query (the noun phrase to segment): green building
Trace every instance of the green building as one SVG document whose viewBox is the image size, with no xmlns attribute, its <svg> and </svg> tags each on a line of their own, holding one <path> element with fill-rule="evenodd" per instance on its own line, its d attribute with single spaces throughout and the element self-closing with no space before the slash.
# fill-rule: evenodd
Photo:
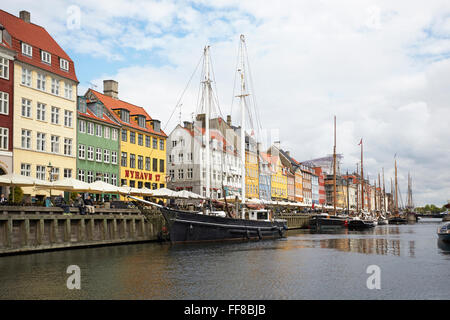
<svg viewBox="0 0 450 320">
<path fill-rule="evenodd" d="M 101 102 L 92 102 L 82 96 L 78 96 L 77 109 L 77 166 L 76 179 L 90 183 L 99 180 L 118 186 L 120 182 L 120 165 L 119 161 L 120 149 L 119 133 L 121 127 Z"/>
</svg>

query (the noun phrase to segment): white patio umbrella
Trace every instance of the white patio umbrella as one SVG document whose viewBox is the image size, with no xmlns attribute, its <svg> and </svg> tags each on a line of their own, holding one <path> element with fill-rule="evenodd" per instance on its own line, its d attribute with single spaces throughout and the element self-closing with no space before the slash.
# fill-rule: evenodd
<svg viewBox="0 0 450 320">
<path fill-rule="evenodd" d="M 177 197 L 177 192 L 167 188 L 162 188 L 158 189 L 152 190 L 152 196 L 157 197 L 164 198 Z"/>
<path fill-rule="evenodd" d="M 89 183 L 84 182 L 73 178 L 63 178 L 65 179 L 58 180 L 51 183 L 51 188 L 54 189 L 65 191 L 78 192 L 88 192 L 90 191 L 90 187 Z"/>
<path fill-rule="evenodd" d="M 96 193 L 94 192 L 107 193 L 119 193 L 119 187 L 116 186 L 105 182 L 100 180 L 94 182 L 89 184 L 90 193 L 91 192 Z"/>
<path fill-rule="evenodd" d="M 203 199 L 203 197 L 195 193 L 191 192 L 187 190 L 182 190 L 178 192 L 177 193 L 180 198 L 193 199 Z"/>
<path fill-rule="evenodd" d="M 13 173 L 9 174 L 3 175 L 0 176 L 0 185 L 6 185 L 10 186 L 10 189 L 12 193 L 12 200 L 14 203 L 14 187 L 17 186 L 19 187 L 24 186 L 34 186 L 36 182 L 37 179 L 30 177 L 17 174 Z"/>
</svg>

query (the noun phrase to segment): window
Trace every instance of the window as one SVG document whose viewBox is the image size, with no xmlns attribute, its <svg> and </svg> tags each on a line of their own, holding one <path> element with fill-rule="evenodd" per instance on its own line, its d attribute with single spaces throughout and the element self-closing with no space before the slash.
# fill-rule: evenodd
<svg viewBox="0 0 450 320">
<path fill-rule="evenodd" d="M 47 134 L 38 132 L 37 135 L 37 150 L 40 151 L 45 151 L 46 148 L 45 143 L 46 135 Z"/>
<path fill-rule="evenodd" d="M 143 156 L 140 156 L 139 154 L 138 159 L 138 168 L 139 170 L 143 170 Z"/>
<path fill-rule="evenodd" d="M 138 124 L 140 127 L 145 128 L 146 126 L 146 117 L 144 116 L 138 116 Z"/>
<path fill-rule="evenodd" d="M 51 152 L 54 153 L 59 153 L 59 136 L 51 135 Z"/>
<path fill-rule="evenodd" d="M 46 90 L 45 87 L 46 83 L 46 79 L 45 75 L 38 73 L 37 76 L 37 89 L 44 91 Z"/>
<path fill-rule="evenodd" d="M 72 85 L 70 83 L 64 82 L 64 97 L 68 99 L 72 99 Z"/>
<path fill-rule="evenodd" d="M 115 174 L 111 174 L 111 184 L 112 184 L 116 186 L 117 184 L 117 175 Z"/>
<path fill-rule="evenodd" d="M 94 147 L 90 146 L 88 146 L 87 149 L 87 160 L 93 161 L 94 159 Z"/>
<path fill-rule="evenodd" d="M 192 179 L 193 177 L 193 170 L 192 168 L 188 168 L 187 171 L 187 177 L 188 179 Z"/>
<path fill-rule="evenodd" d="M 164 159 L 160 159 L 159 163 L 160 161 L 160 166 L 159 170 L 160 172 L 164 172 Z"/>
<path fill-rule="evenodd" d="M 87 122 L 87 133 L 90 135 L 94 135 L 94 124 L 90 122 Z"/>
<path fill-rule="evenodd" d="M 72 176 L 72 169 L 64 168 L 64 173 L 63 171 L 64 177 L 65 178 L 71 178 Z"/>
<path fill-rule="evenodd" d="M 112 140 L 117 141 L 118 137 L 118 130 L 116 129 L 112 129 L 112 135 L 111 133 Z"/>
<path fill-rule="evenodd" d="M 178 169 L 178 179 L 184 179 L 184 170 L 182 169 Z"/>
<path fill-rule="evenodd" d="M 149 148 L 150 148 L 150 136 L 145 136 L 145 146 Z"/>
<path fill-rule="evenodd" d="M 124 109 L 120 110 L 120 116 L 121 120 L 127 123 L 131 122 L 129 120 L 129 111 L 127 110 L 122 110 Z"/>
<path fill-rule="evenodd" d="M 102 137 L 102 132 L 103 128 L 102 125 L 97 124 L 95 125 L 96 127 L 96 136 L 98 137 Z"/>
<path fill-rule="evenodd" d="M 51 91 L 52 94 L 59 95 L 59 80 L 58 80 L 54 78 L 52 78 Z"/>
<path fill-rule="evenodd" d="M 193 160 L 193 153 L 188 153 L 188 160 L 191 161 Z"/>
<path fill-rule="evenodd" d="M 1 92 L 0 90 L 0 114 L 8 115 L 9 113 L 9 94 L 5 92 Z"/>
<path fill-rule="evenodd" d="M 86 122 L 83 120 L 79 120 L 79 132 L 84 133 L 86 132 Z"/>
<path fill-rule="evenodd" d="M 103 176 L 103 180 L 105 183 L 109 183 L 109 173 L 104 173 Z"/>
<path fill-rule="evenodd" d="M 53 167 L 52 169 L 51 167 L 50 176 L 50 181 L 54 181 L 59 180 L 59 168 L 57 168 Z"/>
<path fill-rule="evenodd" d="M 32 46 L 29 45 L 23 42 L 22 43 L 22 54 L 24 55 L 28 55 L 26 56 L 32 57 Z"/>
<path fill-rule="evenodd" d="M 123 142 L 127 142 L 127 130 L 122 130 L 122 140 Z"/>
<path fill-rule="evenodd" d="M 173 163 L 174 161 L 174 155 L 170 154 L 169 157 L 168 161 L 170 162 L 168 163 Z"/>
<path fill-rule="evenodd" d="M 93 172 L 89 170 L 88 172 L 87 170 L 87 181 L 88 183 L 92 183 L 93 181 Z"/>
<path fill-rule="evenodd" d="M 121 155 L 121 166 L 126 167 L 127 165 L 127 154 L 126 152 L 122 152 Z"/>
<path fill-rule="evenodd" d="M 110 161 L 110 150 L 105 149 L 103 152 L 104 153 L 103 156 L 103 160 L 105 163 L 109 163 Z"/>
<path fill-rule="evenodd" d="M 83 181 L 84 183 L 85 179 L 85 171 L 80 169 L 78 171 L 78 180 Z"/>
<path fill-rule="evenodd" d="M 157 171 L 158 159 L 154 158 L 153 159 L 153 171 L 157 172 L 155 171 Z"/>
<path fill-rule="evenodd" d="M 130 152 L 130 168 L 134 168 L 136 167 L 135 164 L 135 154 L 131 154 Z"/>
<path fill-rule="evenodd" d="M 138 134 L 138 145 L 143 146 L 143 135 L 142 134 Z"/>
<path fill-rule="evenodd" d="M 68 138 L 64 138 L 64 155 L 67 155 L 71 156 L 72 154 L 72 139 Z"/>
<path fill-rule="evenodd" d="M 85 145 L 79 144 L 78 151 L 78 158 L 81 159 L 85 159 Z"/>
<path fill-rule="evenodd" d="M 60 68 L 66 71 L 70 70 L 69 69 L 69 62 L 67 60 L 60 58 Z"/>
<path fill-rule="evenodd" d="M 65 110 L 64 113 L 64 126 L 68 127 L 72 127 L 72 123 L 73 113 L 72 111 Z"/>
<path fill-rule="evenodd" d="M 110 137 L 110 128 L 105 126 L 104 129 L 104 138 L 109 139 Z"/>
<path fill-rule="evenodd" d="M 9 129 L 7 128 L 0 128 L 0 149 L 3 150 L 8 150 L 9 140 Z"/>
<path fill-rule="evenodd" d="M 183 153 L 179 153 L 178 156 L 178 161 L 179 163 L 183 163 Z"/>
<path fill-rule="evenodd" d="M 164 150 L 164 140 L 162 139 L 160 139 L 160 150 Z"/>
<path fill-rule="evenodd" d="M 21 144 L 22 148 L 27 149 L 31 149 L 31 130 L 22 129 L 21 142 Z"/>
<path fill-rule="evenodd" d="M 143 182 L 142 181 L 138 181 L 138 187 L 139 189 L 143 188 Z"/>
<path fill-rule="evenodd" d="M 41 58 L 42 62 L 44 62 L 50 64 L 51 64 L 51 54 L 48 52 L 41 50 Z"/>
<path fill-rule="evenodd" d="M 151 159 L 150 157 L 146 157 L 145 160 L 145 170 L 151 171 L 149 170 L 151 170 L 151 166 L 150 159 Z"/>
<path fill-rule="evenodd" d="M 32 84 L 32 74 L 30 69 L 22 68 L 22 79 L 21 84 L 25 85 L 30 87 Z"/>
<path fill-rule="evenodd" d="M 38 102 L 37 105 L 37 109 L 36 118 L 37 120 L 46 121 L 46 105 Z"/>
<path fill-rule="evenodd" d="M 134 180 L 130 180 L 129 186 L 133 188 L 135 187 L 135 181 Z"/>
<path fill-rule="evenodd" d="M 30 164 L 22 163 L 21 166 L 21 175 L 30 177 L 31 175 L 31 166 Z"/>
<path fill-rule="evenodd" d="M 0 78 L 9 79 L 9 60 L 5 58 L 0 58 Z"/>
<path fill-rule="evenodd" d="M 102 149 L 100 148 L 96 148 L 96 161 L 98 162 L 102 162 Z"/>
<path fill-rule="evenodd" d="M 174 140 L 172 142 L 172 147 L 176 147 L 177 146 L 177 142 L 178 141 Z"/>
<path fill-rule="evenodd" d="M 56 107 L 52 106 L 51 109 L 51 123 L 54 124 L 59 124 L 59 113 L 60 109 Z"/>
<path fill-rule="evenodd" d="M 153 137 L 153 149 L 157 149 L 157 141 L 158 139 Z"/>
<path fill-rule="evenodd" d="M 130 131 L 130 143 L 136 144 L 134 143 L 136 143 L 135 139 L 136 141 L 135 137 L 136 133 L 134 131 Z"/>
<path fill-rule="evenodd" d="M 117 164 L 117 152 L 115 151 L 111 151 L 111 163 L 113 164 Z"/>
<path fill-rule="evenodd" d="M 37 179 L 46 180 L 46 167 L 44 166 L 37 165 L 36 168 L 36 177 Z"/>
<path fill-rule="evenodd" d="M 169 171 L 169 176 L 171 180 L 174 180 L 174 170 L 172 169 L 170 170 Z"/>
</svg>

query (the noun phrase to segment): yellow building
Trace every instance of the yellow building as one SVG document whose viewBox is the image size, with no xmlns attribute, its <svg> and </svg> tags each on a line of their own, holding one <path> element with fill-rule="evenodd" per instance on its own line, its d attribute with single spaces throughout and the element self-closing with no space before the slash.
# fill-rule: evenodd
<svg viewBox="0 0 450 320">
<path fill-rule="evenodd" d="M 257 154 L 252 152 L 246 151 L 245 160 L 245 168 L 246 173 L 245 177 L 246 191 L 246 198 L 259 198 L 259 174 Z"/>
<path fill-rule="evenodd" d="M 286 174 L 280 158 L 278 154 L 273 156 L 273 154 L 269 156 L 272 174 L 271 179 L 271 194 L 272 200 L 278 201 L 283 201 L 288 199 L 287 194 L 287 187 L 288 189 L 287 180 L 287 176 Z"/>
<path fill-rule="evenodd" d="M 13 166 L 14 173 L 37 178 L 48 181 L 52 181 L 67 177 L 73 177 L 76 166 L 76 110 L 77 86 L 78 82 L 72 60 L 43 28 L 30 22 L 30 14 L 25 11 L 20 12 L 20 17 L 16 17 L 1 10 L 0 14 L 2 22 L 9 31 L 12 39 L 12 46 L 18 50 L 14 66 Z M 43 190 L 35 190 L 31 188 L 23 188 L 24 194 L 48 194 Z"/>
<path fill-rule="evenodd" d="M 110 112 L 122 126 L 120 137 L 120 186 L 127 186 L 138 188 L 158 189 L 166 186 L 166 142 L 167 136 L 161 129 L 159 120 L 153 119 L 147 113 L 144 108 L 128 103 L 118 99 L 118 82 L 111 80 L 104 80 L 104 94 L 91 89 L 89 89 L 85 96 L 91 101 L 100 101 Z"/>
</svg>

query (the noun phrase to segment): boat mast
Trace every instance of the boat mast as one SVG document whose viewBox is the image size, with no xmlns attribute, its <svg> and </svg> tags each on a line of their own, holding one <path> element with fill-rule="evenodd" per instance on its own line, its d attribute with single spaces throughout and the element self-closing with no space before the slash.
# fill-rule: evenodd
<svg viewBox="0 0 450 320">
<path fill-rule="evenodd" d="M 384 211 L 380 208 L 382 207 L 382 203 L 381 199 L 382 197 L 381 188 L 381 184 L 380 173 L 378 173 L 378 190 L 379 188 L 378 197 L 378 209 L 380 212 Z"/>
<path fill-rule="evenodd" d="M 362 197 L 361 205 L 361 209 L 363 212 L 364 208 L 364 201 L 365 203 L 364 194 L 364 183 L 363 166 L 363 144 L 362 137 L 360 142 L 361 148 L 361 199 Z"/>
<path fill-rule="evenodd" d="M 241 172 L 242 179 L 241 181 L 242 197 L 241 201 L 242 207 L 242 214 L 241 218 L 245 220 L 245 200 L 246 196 L 245 181 L 245 171 L 246 173 L 245 164 L 245 120 L 246 104 L 245 97 L 249 95 L 245 93 L 246 89 L 245 84 L 245 78 L 244 74 L 245 70 L 244 59 L 244 54 L 245 40 L 244 35 L 240 35 L 240 49 L 241 57 L 240 55 L 241 60 L 240 67 L 237 71 L 240 73 L 241 83 L 241 93 L 238 97 L 240 98 L 241 114 L 241 161 L 242 165 Z"/>
<path fill-rule="evenodd" d="M 347 170 L 347 180 L 346 178 L 347 184 L 347 214 L 351 213 L 350 212 L 349 196 L 349 183 L 348 168 Z"/>
<path fill-rule="evenodd" d="M 334 214 L 336 217 L 336 116 L 334 116 L 334 140 L 333 159 L 333 169 L 334 183 L 333 198 Z"/>
<path fill-rule="evenodd" d="M 210 176 L 211 171 L 210 154 L 210 129 L 211 95 L 211 85 L 209 59 L 209 52 L 210 46 L 205 46 L 204 50 L 205 68 L 205 80 L 203 81 L 204 85 L 204 89 L 206 94 L 206 100 L 205 129 L 206 151 L 206 198 L 209 199 L 211 198 L 210 190 L 211 188 L 210 183 L 211 185 Z"/>
<path fill-rule="evenodd" d="M 398 186 L 397 173 L 397 169 L 396 158 L 395 160 L 395 211 L 397 215 L 398 213 Z"/>
<path fill-rule="evenodd" d="M 359 187 L 357 182 L 356 184 L 356 212 L 360 211 L 359 210 Z M 356 179 L 359 171 L 359 163 L 356 163 L 357 167 L 356 173 L 355 175 Z"/>
<path fill-rule="evenodd" d="M 385 185 L 384 168 L 383 166 L 382 170 L 383 182 L 383 210 L 385 211 L 387 210 L 386 205 L 386 198 Z"/>
</svg>

